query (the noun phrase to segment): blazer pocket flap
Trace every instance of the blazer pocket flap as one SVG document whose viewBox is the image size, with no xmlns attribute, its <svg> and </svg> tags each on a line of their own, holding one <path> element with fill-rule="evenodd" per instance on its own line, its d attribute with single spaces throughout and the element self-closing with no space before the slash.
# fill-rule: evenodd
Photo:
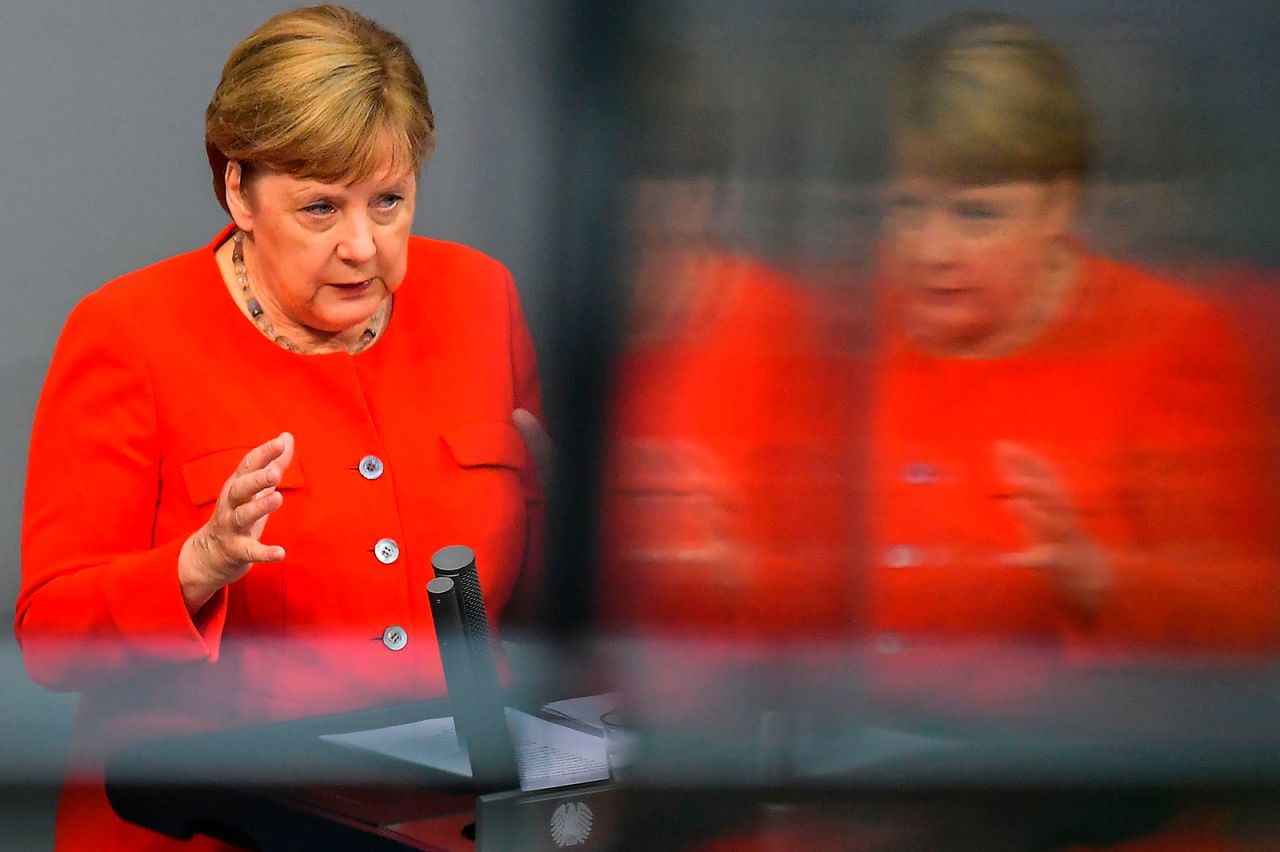
<svg viewBox="0 0 1280 852">
<path fill-rule="evenodd" d="M 195 505 L 202 505 L 216 501 L 224 484 L 235 471 L 251 447 L 239 447 L 216 451 L 203 455 L 184 463 L 180 469 L 190 498 Z M 285 490 L 300 488 L 305 482 L 299 461 L 296 456 L 285 471 L 278 489 Z"/>
<path fill-rule="evenodd" d="M 469 424 L 451 429 L 443 433 L 442 437 L 458 464 L 463 467 L 497 466 L 519 470 L 525 466 L 527 455 L 524 443 L 514 424 L 496 421 Z"/>
</svg>

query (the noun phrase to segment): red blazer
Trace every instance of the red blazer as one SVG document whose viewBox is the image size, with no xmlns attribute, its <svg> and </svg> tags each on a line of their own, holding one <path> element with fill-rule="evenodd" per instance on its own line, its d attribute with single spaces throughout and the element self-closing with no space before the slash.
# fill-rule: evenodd
<svg viewBox="0 0 1280 852">
<path fill-rule="evenodd" d="M 1008 358 L 977 360 L 928 358 L 891 331 L 877 365 L 872 438 L 875 538 L 871 561 L 872 617 L 878 629 L 949 637 L 980 636 L 1122 646 L 1255 648 L 1275 641 L 1279 583 L 1271 547 L 1273 510 L 1262 433 L 1262 406 L 1244 349 L 1225 317 L 1184 291 L 1122 264 L 1087 257 L 1074 299 L 1035 342 Z M 1000 556 L 1027 547 L 1013 514 L 1005 506 L 991 445 L 994 440 L 1018 441 L 1054 464 L 1086 530 L 1112 557 L 1113 586 L 1096 618 L 1085 620 L 1073 614 L 1044 572 L 1000 566 Z"/>
<path fill-rule="evenodd" d="M 631 345 L 619 365 L 614 434 L 627 441 L 613 462 L 607 562 L 619 576 L 602 588 L 623 626 L 747 637 L 841 632 L 870 637 L 888 651 L 974 643 L 1095 650 L 1274 649 L 1280 610 L 1261 401 L 1242 346 L 1223 316 L 1182 290 L 1121 264 L 1085 257 L 1075 298 L 1035 342 L 1009 357 L 977 360 L 928 358 L 903 339 L 888 299 L 875 350 L 824 342 L 824 331 L 836 327 L 830 303 L 758 264 L 723 257 L 702 267 L 700 284 L 720 313 L 660 339 Z M 1043 571 L 1003 566 L 1000 558 L 1028 546 L 1005 502 L 991 446 L 999 439 L 1020 442 L 1056 465 L 1086 529 L 1113 557 L 1114 587 L 1096 618 L 1083 619 Z"/>
<path fill-rule="evenodd" d="M 1274 503 L 1262 430 L 1262 402 L 1243 347 L 1223 316 L 1186 292 L 1130 267 L 1086 257 L 1076 297 L 1033 344 L 1008 357 L 988 360 L 932 359 L 909 346 L 889 312 L 878 320 L 875 350 L 864 345 L 871 329 L 842 317 L 838 302 L 813 294 L 760 264 L 725 257 L 703 265 L 696 287 L 716 309 L 663 336 L 642 338 L 625 350 L 618 366 L 606 520 L 604 598 L 613 627 L 640 632 L 690 634 L 713 640 L 676 671 L 652 667 L 651 706 L 676 720 L 722 701 L 723 678 L 697 676 L 698 666 L 740 666 L 773 652 L 817 678 L 842 679 L 850 658 L 796 655 L 787 644 L 714 642 L 843 636 L 866 641 L 867 699 L 890 715 L 899 706 L 1007 720 L 1054 697 L 1052 677 L 1070 663 L 1105 664 L 1118 655 L 1275 651 L 1280 604 L 1273 531 Z M 1056 465 L 1088 531 L 1113 557 L 1114 588 L 1096 617 L 1084 619 L 1042 571 L 1003 566 L 1000 557 L 1028 546 L 1002 495 L 991 444 L 999 439 L 1021 442 Z M 846 848 L 862 826 L 802 810 L 705 848 Z M 1219 813 L 1187 812 L 1161 833 L 1123 849 L 1225 849 Z M 844 344 L 827 338 L 844 325 Z"/>
<path fill-rule="evenodd" d="M 435 549 L 460 542 L 474 548 L 487 603 L 495 613 L 510 599 L 538 528 L 536 479 L 509 413 L 517 406 L 541 413 L 535 357 L 511 277 L 502 264 L 464 246 L 412 237 L 407 272 L 384 337 L 361 354 L 296 355 L 274 345 L 245 319 L 223 285 L 213 254 L 230 230 L 205 247 L 119 278 L 86 297 L 73 311 L 58 343 L 34 420 L 23 523 L 23 576 L 15 626 L 30 676 L 52 689 L 82 692 L 71 752 L 71 777 L 58 816 L 58 848 L 168 848 L 162 837 L 125 825 L 110 812 L 101 789 L 100 763 L 112 749 L 141 736 L 300 716 L 440 695 L 442 676 L 425 590 Z M 285 503 L 268 521 L 263 540 L 286 547 L 284 562 L 258 566 L 218 595 L 192 622 L 180 593 L 175 565 L 182 542 L 207 519 L 222 485 L 246 451 L 285 429 L 296 437 L 296 456 L 281 485 Z M 398 629 L 408 640 L 401 646 L 389 637 Z"/>
<path fill-rule="evenodd" d="M 849 340 L 860 336 L 841 312 L 813 297 L 807 284 L 753 258 L 708 252 L 691 258 L 663 282 L 657 323 L 640 314 L 630 317 L 629 335 L 615 369 L 605 490 L 601 597 L 606 627 L 643 633 L 688 634 L 751 640 L 847 635 L 857 615 L 858 579 L 854 572 L 862 448 L 857 393 L 865 394 L 866 354 Z"/>
</svg>

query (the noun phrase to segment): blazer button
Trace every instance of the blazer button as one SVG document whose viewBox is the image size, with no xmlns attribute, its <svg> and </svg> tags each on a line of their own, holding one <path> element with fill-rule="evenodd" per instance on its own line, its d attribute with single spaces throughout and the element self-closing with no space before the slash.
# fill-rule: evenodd
<svg viewBox="0 0 1280 852">
<path fill-rule="evenodd" d="M 399 553 L 399 548 L 397 543 L 394 539 L 388 538 L 382 538 L 375 544 L 374 551 L 375 556 L 380 563 L 387 565 L 394 563 L 398 559 Z"/>
<path fill-rule="evenodd" d="M 407 633 L 403 628 L 397 625 L 392 625 L 384 629 L 382 636 L 382 642 L 387 649 L 394 652 L 403 649 L 407 643 Z"/>
<path fill-rule="evenodd" d="M 914 567 L 920 564 L 923 557 L 917 548 L 907 545 L 896 545 L 886 549 L 884 556 L 884 564 L 890 568 L 897 569 Z"/>
<path fill-rule="evenodd" d="M 384 465 L 381 459 L 374 455 L 366 455 L 361 460 L 358 468 L 361 475 L 367 480 L 376 480 L 381 476 L 384 470 Z"/>
<path fill-rule="evenodd" d="M 895 654 L 903 652 L 906 648 L 906 643 L 905 639 L 901 634 L 890 632 L 884 632 L 879 634 L 875 637 L 874 644 L 875 650 L 881 654 Z"/>
<path fill-rule="evenodd" d="M 908 484 L 919 485 L 931 484 L 938 479 L 938 471 L 935 466 L 925 461 L 916 460 L 909 463 L 904 466 L 902 477 Z"/>
</svg>

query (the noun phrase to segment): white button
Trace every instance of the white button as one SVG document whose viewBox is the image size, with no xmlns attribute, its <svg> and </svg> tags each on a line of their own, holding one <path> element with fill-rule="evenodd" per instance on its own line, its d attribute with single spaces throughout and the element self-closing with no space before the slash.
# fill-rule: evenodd
<svg viewBox="0 0 1280 852">
<path fill-rule="evenodd" d="M 921 557 L 917 549 L 906 545 L 896 545 L 886 549 L 884 557 L 885 566 L 892 568 L 908 568 L 919 564 Z"/>
<path fill-rule="evenodd" d="M 897 633 L 885 632 L 877 635 L 875 639 L 875 648 L 879 653 L 886 654 L 894 654 L 902 652 L 905 648 L 905 642 L 902 636 Z"/>
<path fill-rule="evenodd" d="M 937 480 L 938 473 L 936 467 L 928 462 L 919 460 L 911 462 L 904 466 L 903 473 L 903 479 L 910 484 L 930 484 Z"/>
<path fill-rule="evenodd" d="M 392 564 L 398 559 L 399 553 L 399 548 L 397 543 L 394 539 L 388 538 L 382 538 L 375 544 L 374 553 L 377 560 L 383 564 Z"/>
<path fill-rule="evenodd" d="M 393 651 L 398 651 L 404 648 L 407 643 L 407 633 L 403 628 L 397 625 L 392 625 L 384 629 L 382 636 L 382 642 L 387 649 Z"/>
<path fill-rule="evenodd" d="M 361 459 L 358 469 L 361 475 L 368 480 L 376 480 L 381 476 L 384 470 L 384 465 L 381 459 L 373 455 L 367 455 Z"/>
</svg>

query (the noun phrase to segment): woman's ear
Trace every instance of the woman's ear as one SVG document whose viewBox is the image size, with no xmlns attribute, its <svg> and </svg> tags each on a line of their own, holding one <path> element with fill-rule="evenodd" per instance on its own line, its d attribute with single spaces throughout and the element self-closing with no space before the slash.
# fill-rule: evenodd
<svg viewBox="0 0 1280 852">
<path fill-rule="evenodd" d="M 1080 210 L 1082 186 L 1078 177 L 1064 175 L 1052 179 L 1048 185 L 1048 194 L 1045 220 L 1046 236 L 1053 239 L 1065 238 L 1074 232 Z"/>
<path fill-rule="evenodd" d="M 238 229 L 246 233 L 252 233 L 254 215 L 253 206 L 249 197 L 249 191 L 244 182 L 245 173 L 240 162 L 232 160 L 226 164 L 225 178 L 226 198 L 228 208 Z"/>
</svg>

